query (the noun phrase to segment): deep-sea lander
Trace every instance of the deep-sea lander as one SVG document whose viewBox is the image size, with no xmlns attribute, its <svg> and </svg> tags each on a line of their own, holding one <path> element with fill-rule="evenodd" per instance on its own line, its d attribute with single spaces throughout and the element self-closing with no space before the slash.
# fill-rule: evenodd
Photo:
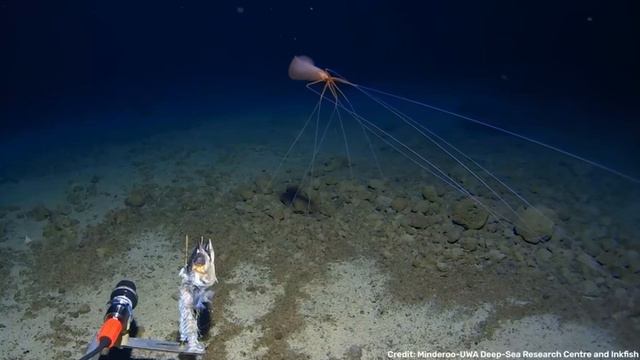
<svg viewBox="0 0 640 360">
<path fill-rule="evenodd" d="M 110 356 L 112 352 L 119 353 L 114 357 L 118 359 L 130 358 L 131 349 L 137 349 L 190 356 L 196 359 L 200 359 L 205 352 L 204 348 L 196 348 L 177 342 L 138 338 L 133 336 L 136 326 L 133 320 L 132 313 L 138 302 L 135 283 L 128 280 L 121 280 L 111 294 L 103 325 L 97 334 L 89 344 L 85 354 L 80 360 L 98 360 L 102 354 L 107 348 Z"/>
</svg>

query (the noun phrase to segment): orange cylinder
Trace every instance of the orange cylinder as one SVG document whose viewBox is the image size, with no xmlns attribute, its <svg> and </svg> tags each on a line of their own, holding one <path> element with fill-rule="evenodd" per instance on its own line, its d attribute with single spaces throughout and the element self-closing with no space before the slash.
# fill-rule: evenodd
<svg viewBox="0 0 640 360">
<path fill-rule="evenodd" d="M 97 337 L 100 342 L 105 337 L 110 340 L 110 345 L 109 343 L 108 348 L 112 347 L 116 344 L 119 337 L 123 330 L 122 324 L 116 317 L 111 317 L 103 323 L 102 327 L 98 333 Z"/>
</svg>

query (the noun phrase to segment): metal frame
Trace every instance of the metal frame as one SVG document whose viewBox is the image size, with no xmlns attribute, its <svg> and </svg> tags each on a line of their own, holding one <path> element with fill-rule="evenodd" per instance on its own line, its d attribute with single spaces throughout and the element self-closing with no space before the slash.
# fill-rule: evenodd
<svg viewBox="0 0 640 360">
<path fill-rule="evenodd" d="M 174 353 L 182 355 L 189 355 L 194 356 L 198 359 L 205 354 L 205 351 L 197 351 L 189 350 L 186 345 L 178 342 L 131 337 L 127 334 L 123 334 L 117 347 L 122 348 L 138 349 L 168 353 Z M 92 341 L 89 344 L 84 354 L 88 353 L 95 348 L 98 344 L 97 338 L 94 336 Z M 98 360 L 101 354 L 99 353 L 94 356 L 91 360 Z"/>
</svg>

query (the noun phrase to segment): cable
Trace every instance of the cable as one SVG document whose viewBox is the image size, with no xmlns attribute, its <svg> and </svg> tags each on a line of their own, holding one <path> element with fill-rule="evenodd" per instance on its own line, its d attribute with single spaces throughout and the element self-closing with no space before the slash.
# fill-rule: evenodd
<svg viewBox="0 0 640 360">
<path fill-rule="evenodd" d="M 111 342 L 109 338 L 107 337 L 102 337 L 97 347 L 95 348 L 90 352 L 86 354 L 81 358 L 78 360 L 89 360 L 96 355 L 102 351 L 105 347 L 109 346 Z"/>
</svg>

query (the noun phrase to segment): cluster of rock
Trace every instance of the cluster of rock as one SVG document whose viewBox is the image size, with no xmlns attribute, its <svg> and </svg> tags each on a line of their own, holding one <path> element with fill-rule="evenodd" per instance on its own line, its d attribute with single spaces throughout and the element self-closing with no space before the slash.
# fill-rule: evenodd
<svg viewBox="0 0 640 360">
<path fill-rule="evenodd" d="M 317 216 L 358 218 L 386 238 L 397 238 L 399 233 L 402 242 L 428 241 L 437 251 L 432 255 L 415 255 L 411 263 L 419 267 L 430 267 L 444 275 L 461 264 L 488 266 L 506 261 L 519 267 L 520 271 L 545 271 L 562 283 L 570 284 L 579 288 L 584 296 L 597 297 L 609 292 L 617 292 L 618 296 L 640 286 L 640 257 L 637 247 L 630 241 L 616 240 L 610 236 L 574 238 L 568 236 L 565 224 L 570 217 L 540 206 L 517 209 L 513 223 L 498 220 L 485 205 L 486 199 L 459 196 L 438 185 L 426 185 L 416 190 L 380 179 L 370 179 L 365 182 L 353 180 L 337 180 L 336 171 L 344 170 L 349 164 L 343 159 L 336 158 L 324 162 L 321 167 L 322 175 L 312 179 L 288 201 L 283 201 L 282 195 L 294 184 L 274 181 L 267 173 L 261 173 L 250 182 L 237 186 L 229 195 L 237 214 L 261 215 L 276 221 L 283 221 L 296 216 Z M 71 211 L 81 209 L 89 197 L 95 195 L 95 182 L 84 186 L 72 185 L 68 192 L 66 207 L 53 210 L 39 205 L 26 212 L 27 216 L 36 221 L 46 221 L 43 231 L 44 237 L 50 239 L 76 239 L 78 235 L 78 222 L 72 219 Z M 182 210 L 193 211 L 207 207 L 202 193 L 184 187 L 176 186 L 162 196 L 178 201 Z M 134 212 L 156 202 L 154 185 L 141 185 L 133 188 L 124 199 L 125 207 Z M 203 176 L 205 188 L 217 188 L 220 179 L 213 175 Z M 116 223 L 127 223 L 129 211 L 115 212 L 112 220 Z M 0 236 L 4 230 L 7 226 L 0 226 Z"/>
<path fill-rule="evenodd" d="M 640 257 L 637 244 L 610 236 L 574 238 L 567 235 L 566 224 L 570 217 L 539 206 L 518 209 L 512 223 L 500 221 L 483 205 L 486 199 L 459 196 L 445 187 L 436 185 L 400 184 L 391 180 L 373 179 L 362 181 L 337 176 L 336 172 L 347 169 L 350 165 L 345 159 L 333 158 L 322 163 L 319 169 L 322 175 L 309 180 L 299 189 L 301 196 L 294 196 L 283 202 L 282 194 L 288 192 L 287 187 L 301 185 L 295 182 L 277 181 L 264 172 L 242 184 L 233 184 L 231 191 L 219 194 L 220 178 L 214 174 L 203 174 L 197 187 L 176 184 L 157 191 L 153 185 L 143 184 L 132 188 L 121 201 L 124 207 L 107 218 L 115 225 L 131 224 L 134 214 L 145 215 L 161 201 L 171 202 L 171 208 L 195 219 L 212 208 L 206 202 L 216 197 L 224 198 L 232 211 L 215 215 L 236 221 L 250 236 L 248 241 L 267 242 L 281 236 L 268 233 L 266 229 L 288 232 L 287 240 L 276 246 L 290 246 L 295 250 L 310 248 L 307 225 L 323 222 L 310 220 L 331 218 L 331 229 L 314 235 L 318 238 L 350 238 L 355 227 L 365 228 L 365 233 L 379 239 L 381 260 L 387 264 L 402 264 L 432 276 L 453 277 L 461 268 L 485 271 L 542 272 L 552 280 L 578 290 L 580 295 L 592 299 L 602 299 L 611 294 L 622 301 L 637 297 L 640 286 Z M 86 209 L 88 201 L 96 192 L 95 183 L 85 185 L 72 185 L 67 192 L 68 207 L 53 209 L 38 205 L 25 213 L 29 218 L 44 223 L 43 234 L 46 239 L 77 239 L 78 225 L 71 212 Z M 103 258 L 106 250 L 101 248 L 96 254 Z M 0 221 L 0 237 L 5 229 Z M 294 230 L 291 224 L 301 224 Z"/>
<path fill-rule="evenodd" d="M 0 208 L 0 242 L 2 242 L 6 240 L 6 233 L 7 235 L 9 225 L 8 224 L 4 219 L 6 215 L 9 211 L 5 208 Z"/>
<path fill-rule="evenodd" d="M 99 181 L 98 177 L 94 176 L 89 183 L 85 185 L 81 184 L 73 184 L 67 189 L 66 194 L 67 203 L 72 207 L 74 211 L 78 212 L 82 212 L 86 210 L 90 207 L 90 200 L 97 195 L 97 184 Z"/>
<path fill-rule="evenodd" d="M 56 243 L 65 242 L 69 243 L 76 240 L 78 236 L 78 220 L 71 218 L 71 212 L 72 210 L 70 206 L 62 206 L 52 210 L 42 205 L 38 205 L 26 212 L 27 217 L 39 222 L 46 221 L 46 224 L 44 225 L 42 235 L 45 240 L 55 241 Z"/>
<path fill-rule="evenodd" d="M 151 192 L 147 188 L 143 187 L 137 187 L 131 190 L 125 199 L 125 204 L 130 207 L 137 208 L 143 207 L 151 198 Z"/>
<path fill-rule="evenodd" d="M 415 266 L 429 266 L 441 273 L 446 273 L 462 263 L 472 263 L 488 266 L 506 261 L 519 267 L 520 271 L 541 271 L 560 282 L 574 286 L 586 297 L 602 296 L 606 292 L 621 294 L 628 289 L 636 289 L 640 283 L 640 259 L 637 250 L 631 249 L 629 244 L 621 244 L 604 239 L 578 241 L 567 236 L 566 228 L 560 224 L 568 219 L 543 206 L 520 208 L 515 213 L 513 223 L 497 219 L 491 211 L 485 207 L 486 200 L 472 197 L 458 197 L 440 187 L 428 185 L 415 192 L 395 187 L 387 181 L 379 179 L 370 179 L 364 184 L 353 180 L 337 181 L 331 175 L 313 179 L 305 192 L 312 199 L 318 200 L 320 214 L 327 216 L 341 215 L 344 210 L 351 216 L 357 216 L 357 209 L 361 209 L 363 221 L 373 220 L 371 228 L 379 228 L 391 238 L 401 230 L 409 242 L 424 239 L 440 247 L 437 258 L 431 259 L 427 256 L 416 256 Z M 280 222 L 293 213 L 305 213 L 292 202 L 289 209 L 276 200 L 278 191 L 285 191 L 283 184 L 275 184 L 266 174 L 255 178 L 254 183 L 239 187 L 236 193 L 244 212 L 256 205 L 261 212 Z"/>
</svg>

